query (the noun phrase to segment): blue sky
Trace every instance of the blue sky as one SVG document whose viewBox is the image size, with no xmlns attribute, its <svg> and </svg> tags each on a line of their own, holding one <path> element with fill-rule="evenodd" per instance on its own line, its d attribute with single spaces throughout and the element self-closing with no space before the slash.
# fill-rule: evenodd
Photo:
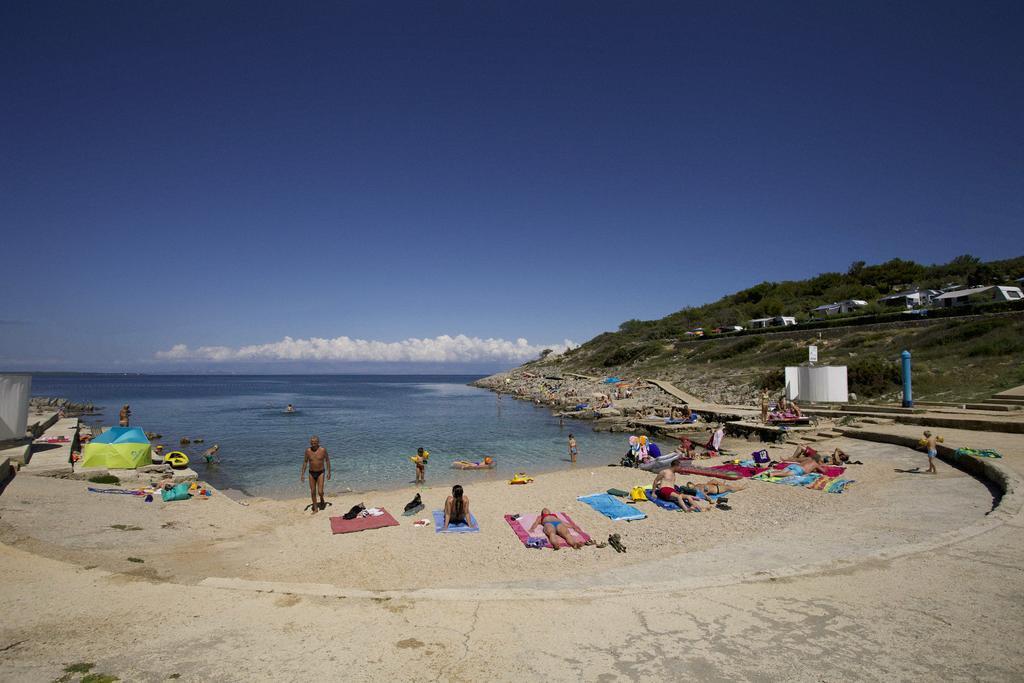
<svg viewBox="0 0 1024 683">
<path fill-rule="evenodd" d="M 0 368 L 97 370 L 234 369 L 241 347 L 259 346 L 240 367 L 258 369 L 491 369 L 551 344 L 585 340 L 630 318 L 655 318 L 765 280 L 791 279 L 899 256 L 931 264 L 967 252 L 988 259 L 1020 255 L 1024 209 L 1024 48 L 1024 4 L 1016 3 L 571 3 L 5 2 L 0 8 L 0 227 L 5 258 L 0 330 Z M 303 340 L 340 337 L 370 342 L 319 344 Z"/>
</svg>

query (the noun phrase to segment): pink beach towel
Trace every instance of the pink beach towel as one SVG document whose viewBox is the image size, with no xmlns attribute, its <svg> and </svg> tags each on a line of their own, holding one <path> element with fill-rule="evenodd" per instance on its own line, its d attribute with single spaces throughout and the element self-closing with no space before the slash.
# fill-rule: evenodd
<svg viewBox="0 0 1024 683">
<path fill-rule="evenodd" d="M 767 467 L 746 467 L 733 463 L 724 464 L 715 466 L 709 468 L 717 471 L 728 472 L 734 472 L 739 474 L 745 478 L 750 478 L 767 470 Z"/>
<path fill-rule="evenodd" d="M 840 466 L 833 466 L 829 465 L 823 467 L 821 472 L 824 476 L 832 478 L 839 477 L 845 472 L 845 468 Z M 777 463 L 774 467 L 775 470 L 781 470 L 786 469 L 787 466 L 793 463 L 785 462 Z"/>
<path fill-rule="evenodd" d="M 385 510 L 383 515 L 378 516 L 356 517 L 355 519 L 347 520 L 340 516 L 330 518 L 331 529 L 333 534 L 341 534 L 399 525 L 392 515 Z"/>
<path fill-rule="evenodd" d="M 510 515 L 505 515 L 505 519 L 521 542 L 525 545 L 530 538 L 538 539 L 543 542 L 543 547 L 550 548 L 551 546 L 539 525 L 531 534 L 527 531 L 539 515 L 537 513 L 520 515 L 516 520 Z M 590 536 L 578 528 L 573 520 L 565 513 L 554 513 L 556 517 L 568 525 L 571 533 L 576 537 L 584 542 L 591 540 Z M 565 539 L 559 539 L 561 547 L 565 547 Z"/>
</svg>

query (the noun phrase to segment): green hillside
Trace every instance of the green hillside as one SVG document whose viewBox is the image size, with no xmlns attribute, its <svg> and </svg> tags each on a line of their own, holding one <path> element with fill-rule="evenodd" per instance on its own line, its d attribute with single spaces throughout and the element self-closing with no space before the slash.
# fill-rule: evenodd
<svg viewBox="0 0 1024 683">
<path fill-rule="evenodd" d="M 913 285 L 936 289 L 951 284 L 1008 284 L 1024 275 L 1024 257 L 986 263 L 963 255 L 944 265 L 926 266 L 898 259 L 879 265 L 853 264 L 847 273 L 826 273 L 804 281 L 764 283 L 702 306 L 687 308 L 655 321 L 629 320 L 616 332 L 603 334 L 562 355 L 535 361 L 529 365 L 598 375 L 649 376 L 671 380 L 706 398 L 734 402 L 749 400 L 763 385 L 775 389 L 782 387 L 782 367 L 806 361 L 808 344 L 818 345 L 822 362 L 848 365 L 851 389 L 862 398 L 896 398 L 900 392 L 897 357 L 904 348 L 913 351 L 915 366 L 915 390 L 919 398 L 969 401 L 1024 382 L 1024 307 L 1007 304 L 976 307 L 964 312 L 990 314 L 983 317 L 939 317 L 951 311 L 934 311 L 931 318 L 918 322 L 890 310 L 879 316 L 880 306 L 814 325 L 806 325 L 809 310 L 821 304 L 852 298 L 870 301 Z M 745 324 L 749 319 L 784 314 L 798 317 L 800 327 L 695 339 L 684 333 L 698 326 L 708 330 L 720 325 Z"/>
<path fill-rule="evenodd" d="M 680 337 L 688 330 L 699 327 L 709 330 L 726 325 L 746 325 L 750 319 L 781 315 L 794 316 L 801 321 L 807 320 L 809 311 L 820 305 L 848 299 L 863 299 L 872 305 L 854 315 L 878 313 L 884 310 L 876 301 L 883 296 L 913 287 L 936 289 L 952 284 L 968 285 L 1009 284 L 1024 276 L 1024 256 L 999 261 L 983 262 L 971 255 L 962 255 L 945 264 L 927 266 L 896 258 L 882 264 L 869 266 L 862 262 L 853 263 L 846 273 L 824 273 L 813 278 L 799 281 L 765 282 L 701 306 L 685 308 L 661 319 L 652 321 L 630 320 L 621 324 L 618 333 L 611 333 L 621 341 Z"/>
</svg>

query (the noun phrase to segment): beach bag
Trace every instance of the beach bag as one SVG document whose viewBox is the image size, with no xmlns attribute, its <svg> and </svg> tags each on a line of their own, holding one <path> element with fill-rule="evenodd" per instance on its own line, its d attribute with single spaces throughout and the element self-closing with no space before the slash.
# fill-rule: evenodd
<svg viewBox="0 0 1024 683">
<path fill-rule="evenodd" d="M 421 494 L 417 493 L 412 501 L 405 505 L 404 511 L 409 512 L 414 509 L 422 506 Z"/>
<path fill-rule="evenodd" d="M 168 490 L 164 490 L 161 495 L 164 502 L 169 502 L 187 500 L 190 498 L 188 483 L 180 483 Z"/>
<path fill-rule="evenodd" d="M 659 458 L 662 454 L 659 447 L 655 443 L 651 442 L 648 447 L 648 454 L 653 458 Z"/>
<path fill-rule="evenodd" d="M 635 501 L 643 501 L 648 500 L 643 486 L 637 486 L 632 488 L 630 492 L 630 500 Z"/>
<path fill-rule="evenodd" d="M 764 464 L 770 462 L 771 459 L 767 451 L 763 449 L 752 453 L 752 458 L 756 464 Z"/>
</svg>

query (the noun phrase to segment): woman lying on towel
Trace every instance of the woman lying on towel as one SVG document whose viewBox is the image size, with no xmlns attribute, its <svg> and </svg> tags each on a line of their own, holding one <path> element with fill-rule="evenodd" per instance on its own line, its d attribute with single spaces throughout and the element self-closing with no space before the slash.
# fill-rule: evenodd
<svg viewBox="0 0 1024 683">
<path fill-rule="evenodd" d="M 712 495 L 718 495 L 740 491 L 748 486 L 744 480 L 731 481 L 733 482 L 721 481 L 711 481 L 704 483 L 696 483 L 688 480 L 680 489 L 684 493 L 699 496 L 703 494 L 704 497 Z"/>
<path fill-rule="evenodd" d="M 545 507 L 528 530 L 528 533 L 532 533 L 538 526 L 542 527 L 543 532 L 554 550 L 558 550 L 559 546 L 557 538 L 561 537 L 568 545 L 574 549 L 578 549 L 584 545 L 583 542 L 571 536 L 568 523 L 558 518 L 550 509 Z M 577 533 L 581 533 L 579 529 L 576 529 Z"/>
</svg>

